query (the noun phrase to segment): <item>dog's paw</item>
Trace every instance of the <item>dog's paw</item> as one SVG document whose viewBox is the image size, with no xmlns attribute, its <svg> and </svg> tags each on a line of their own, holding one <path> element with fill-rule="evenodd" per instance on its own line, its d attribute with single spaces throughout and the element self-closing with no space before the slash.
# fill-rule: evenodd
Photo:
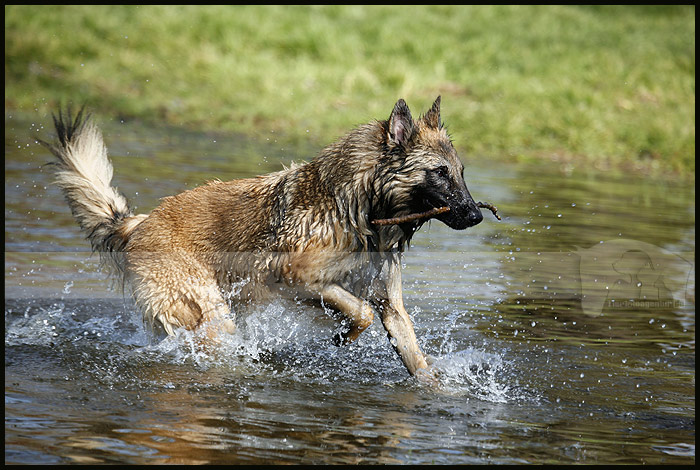
<svg viewBox="0 0 700 470">
<path fill-rule="evenodd" d="M 334 345 L 338 347 L 344 346 L 344 345 L 348 343 L 348 342 L 347 338 L 341 333 L 339 332 L 334 334 L 331 340 L 333 344 Z"/>
<path fill-rule="evenodd" d="M 415 374 L 416 379 L 421 383 L 428 385 L 432 387 L 436 387 L 440 385 L 439 375 L 439 371 L 431 366 L 431 361 L 427 361 L 430 367 L 426 368 L 422 368 L 417 370 Z"/>
<path fill-rule="evenodd" d="M 425 355 L 425 359 L 427 364 L 431 367 L 437 362 L 438 358 L 434 356 L 426 354 Z"/>
</svg>

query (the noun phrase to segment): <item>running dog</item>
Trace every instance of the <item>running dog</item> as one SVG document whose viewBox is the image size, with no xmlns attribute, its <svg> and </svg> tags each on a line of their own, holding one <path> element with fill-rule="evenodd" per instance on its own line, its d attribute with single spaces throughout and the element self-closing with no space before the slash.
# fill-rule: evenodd
<svg viewBox="0 0 700 470">
<path fill-rule="evenodd" d="M 146 319 L 172 335 L 179 328 L 205 331 L 208 338 L 236 331 L 231 307 L 240 302 L 256 302 L 287 291 L 317 301 L 341 314 L 347 326 L 334 338 L 339 345 L 353 341 L 379 315 L 393 346 L 411 375 L 427 371 L 428 363 L 418 344 L 413 326 L 402 300 L 400 256 L 415 233 L 431 216 L 460 231 L 482 222 L 482 214 L 465 185 L 463 165 L 440 119 L 440 96 L 425 114 L 414 120 L 404 99 L 396 103 L 388 119 L 362 125 L 322 150 L 313 160 L 262 176 L 225 182 L 214 181 L 163 200 L 150 214 L 134 215 L 125 197 L 111 185 L 113 170 L 100 130 L 81 110 L 76 116 L 60 111 L 54 118 L 57 137 L 52 143 L 41 142 L 58 158 L 50 164 L 74 217 L 103 261 L 129 286 Z"/>
</svg>

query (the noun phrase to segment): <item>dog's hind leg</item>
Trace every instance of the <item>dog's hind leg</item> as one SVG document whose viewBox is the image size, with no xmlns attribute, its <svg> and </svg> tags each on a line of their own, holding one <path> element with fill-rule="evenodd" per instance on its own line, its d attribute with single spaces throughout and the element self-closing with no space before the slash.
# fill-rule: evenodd
<svg viewBox="0 0 700 470">
<path fill-rule="evenodd" d="M 185 326 L 189 329 L 202 329 L 205 333 L 207 339 L 218 342 L 221 333 L 232 334 L 235 332 L 235 325 L 231 318 L 231 313 L 217 285 L 212 282 L 201 282 L 194 286 L 189 286 L 188 290 L 181 298 L 181 304 L 185 304 L 190 312 L 199 313 L 199 321 L 192 326 L 192 323 Z"/>
<path fill-rule="evenodd" d="M 160 323 L 168 335 L 174 335 L 177 328 L 183 328 L 194 331 L 203 330 L 208 339 L 218 341 L 221 332 L 231 334 L 235 332 L 235 325 L 230 317 L 231 313 L 226 303 L 221 295 L 214 287 L 202 285 L 194 286 L 190 285 L 169 294 L 167 300 L 148 298 L 149 299 L 138 298 L 143 296 L 136 295 L 137 303 L 145 306 L 144 310 L 150 319 Z"/>
<path fill-rule="evenodd" d="M 347 344 L 355 340 L 364 330 L 370 326 L 374 318 L 374 311 L 371 305 L 365 300 L 359 298 L 337 285 L 331 285 L 321 289 L 321 298 L 323 303 L 337 310 L 351 322 L 349 330 L 338 334 L 334 338 L 334 342 L 338 345 Z"/>
<path fill-rule="evenodd" d="M 235 326 L 231 318 L 231 313 L 212 273 L 195 265 L 191 259 L 174 259 L 174 255 L 166 256 L 138 253 L 131 256 L 133 272 L 132 283 L 135 287 L 134 294 L 135 300 L 143 309 L 147 319 L 153 322 L 159 322 L 168 335 L 174 335 L 175 329 L 184 327 L 189 330 L 203 329 L 208 339 L 217 341 L 220 333 L 235 333 Z M 138 261 L 138 267 L 133 266 L 136 257 Z"/>
</svg>

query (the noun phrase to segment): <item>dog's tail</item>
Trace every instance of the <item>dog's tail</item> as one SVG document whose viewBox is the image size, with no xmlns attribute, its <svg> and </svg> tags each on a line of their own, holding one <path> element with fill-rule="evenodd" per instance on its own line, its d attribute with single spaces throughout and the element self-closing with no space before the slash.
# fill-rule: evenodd
<svg viewBox="0 0 700 470">
<path fill-rule="evenodd" d="M 55 170 L 56 183 L 61 189 L 75 218 L 91 243 L 93 251 L 99 251 L 102 260 L 121 271 L 123 267 L 123 261 L 118 253 L 123 251 L 130 234 L 137 225 L 147 217 L 144 215 L 134 216 L 125 197 L 115 188 L 111 186 L 113 171 L 101 133 L 97 126 L 84 115 L 84 109 L 81 109 L 73 120 L 70 111 L 62 112 L 53 116 L 57 137 L 53 143 L 41 142 L 57 157 L 57 161 L 49 163 Z"/>
</svg>

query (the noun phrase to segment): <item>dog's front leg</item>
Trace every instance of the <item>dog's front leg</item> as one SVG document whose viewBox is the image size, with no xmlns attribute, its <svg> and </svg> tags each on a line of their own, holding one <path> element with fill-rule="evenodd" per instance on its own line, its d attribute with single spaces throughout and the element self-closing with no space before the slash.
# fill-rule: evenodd
<svg viewBox="0 0 700 470">
<path fill-rule="evenodd" d="M 337 310 L 351 322 L 350 329 L 347 331 L 334 337 L 334 342 L 339 345 L 349 343 L 355 340 L 365 329 L 371 325 L 374 317 L 374 311 L 371 305 L 365 300 L 360 299 L 338 285 L 330 285 L 325 287 L 321 291 L 321 296 L 322 302 Z"/>
<path fill-rule="evenodd" d="M 410 373 L 415 376 L 424 377 L 433 382 L 433 377 L 426 373 L 429 365 L 418 344 L 411 319 L 405 309 L 402 296 L 400 257 L 399 253 L 392 253 L 385 265 L 382 279 L 378 279 L 374 284 L 374 299 L 380 311 L 383 324 L 390 338 L 392 344 Z"/>
</svg>

